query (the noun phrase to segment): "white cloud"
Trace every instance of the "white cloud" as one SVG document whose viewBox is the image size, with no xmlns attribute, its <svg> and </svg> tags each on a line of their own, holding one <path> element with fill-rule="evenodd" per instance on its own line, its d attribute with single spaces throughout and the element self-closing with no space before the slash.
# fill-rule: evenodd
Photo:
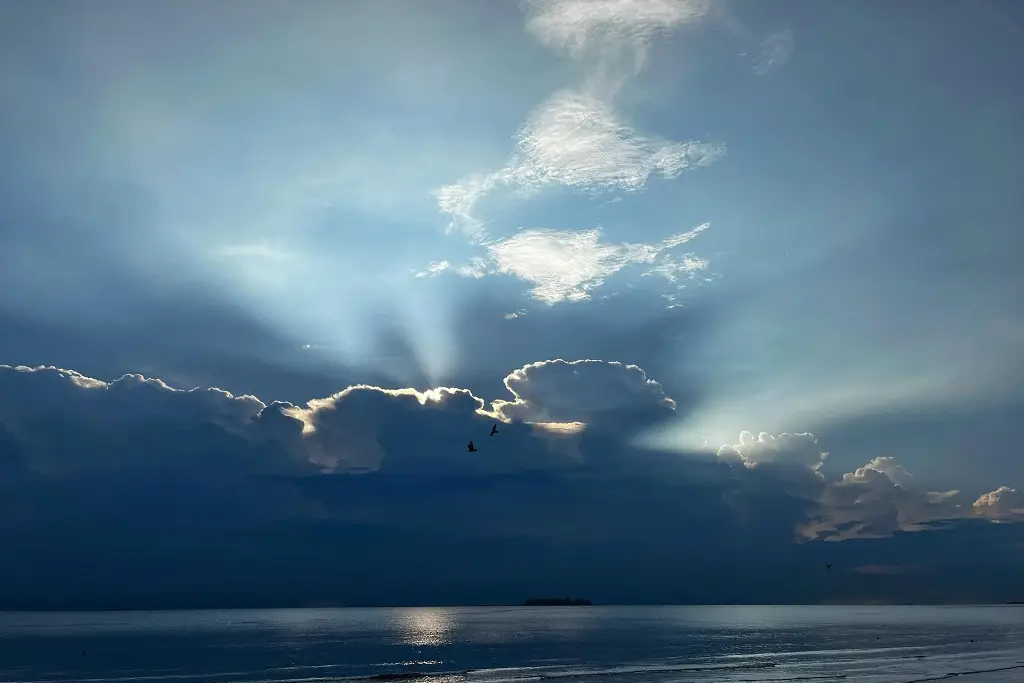
<svg viewBox="0 0 1024 683">
<path fill-rule="evenodd" d="M 701 20 L 710 8 L 711 0 L 527 0 L 528 17 L 527 29 L 546 45 L 565 52 L 574 58 L 581 59 L 594 52 L 606 59 L 623 58 L 622 51 L 630 51 L 634 70 L 642 66 L 647 47 L 654 36 L 667 33 L 681 25 Z"/>
<path fill-rule="evenodd" d="M 703 18 L 710 8 L 711 0 L 526 0 L 526 29 L 546 45 L 588 64 L 585 87 L 558 91 L 535 109 L 516 135 L 516 147 L 505 166 L 497 171 L 473 174 L 436 191 L 439 209 L 450 217 L 449 231 L 458 229 L 477 241 L 484 237 L 484 223 L 474 215 L 479 201 L 496 189 L 507 188 L 527 196 L 545 187 L 560 186 L 590 192 L 615 190 L 638 191 L 652 175 L 675 179 L 684 169 L 710 164 L 725 154 L 724 144 L 693 141 L 674 142 L 640 134 L 615 112 L 612 102 L 620 86 L 641 69 L 652 38 Z"/>
<path fill-rule="evenodd" d="M 671 283 L 675 283 L 682 279 L 690 279 L 698 272 L 706 270 L 710 264 L 708 260 L 690 254 L 686 254 L 677 259 L 666 259 L 649 269 L 643 276 L 658 276 L 662 277 Z M 669 301 L 675 301 L 676 297 L 672 295 L 666 295 Z"/>
<path fill-rule="evenodd" d="M 811 471 L 817 472 L 829 454 L 819 448 L 814 433 L 782 433 L 776 436 L 762 431 L 756 438 L 749 430 L 740 433 L 740 444 L 724 445 L 718 450 L 718 456 L 724 460 L 738 462 L 747 468 L 754 468 L 765 463 L 779 463 L 800 465 Z"/>
<path fill-rule="evenodd" d="M 540 230 L 528 230 L 493 245 L 489 248 L 494 264 L 494 272 L 515 276 L 534 285 L 531 294 L 536 299 L 551 304 L 563 301 L 580 301 L 588 298 L 591 290 L 602 285 L 606 278 L 631 263 L 651 262 L 657 254 L 656 250 L 645 245 L 615 244 L 601 243 L 599 229 L 578 232 L 564 232 Z"/>
<path fill-rule="evenodd" d="M 633 417 L 638 413 L 662 415 L 677 408 L 675 401 L 667 395 L 663 386 L 649 377 L 640 367 L 615 361 L 554 359 L 529 364 L 507 375 L 504 380 L 505 386 L 514 397 L 512 401 L 499 400 L 492 403 L 492 410 L 506 420 L 520 420 L 535 423 L 588 423 L 599 415 L 604 423 L 614 412 Z"/>
<path fill-rule="evenodd" d="M 430 264 L 423 270 L 415 272 L 415 277 L 419 278 L 435 276 L 448 270 L 452 267 L 448 260 L 441 260 L 443 261 L 434 262 Z"/>
<path fill-rule="evenodd" d="M 642 135 L 618 117 L 610 105 L 594 95 L 579 91 L 562 90 L 538 107 L 517 134 L 515 151 L 505 167 L 493 173 L 472 176 L 440 189 L 437 194 L 440 209 L 451 217 L 450 229 L 457 228 L 476 238 L 482 237 L 484 226 L 474 215 L 475 206 L 485 195 L 498 188 L 516 189 L 523 196 L 528 196 L 545 187 L 560 186 L 591 192 L 618 190 L 632 192 L 640 190 L 654 173 L 668 179 L 677 177 L 686 169 L 710 164 L 725 154 L 725 145 L 693 141 L 675 142 Z"/>
<path fill-rule="evenodd" d="M 641 265 L 647 269 L 643 274 L 663 277 L 672 284 L 708 268 L 708 262 L 691 254 L 675 256 L 668 251 L 691 240 L 708 228 L 708 223 L 655 244 L 603 242 L 600 228 L 578 231 L 562 231 L 538 229 L 524 230 L 508 238 L 492 242 L 486 246 L 487 257 L 476 257 L 467 265 L 454 267 L 447 261 L 438 262 L 417 273 L 417 277 L 435 276 L 447 271 L 453 271 L 462 276 L 479 278 L 489 274 L 511 275 L 533 285 L 531 297 L 547 304 L 585 300 L 611 276 L 630 265 Z"/>
<path fill-rule="evenodd" d="M 618 117 L 608 104 L 584 92 L 565 90 L 555 94 L 535 110 L 518 134 L 516 152 L 508 168 L 498 174 L 500 178 L 529 190 L 552 184 L 588 188 L 634 191 L 642 187 L 650 175 L 657 173 L 666 178 L 677 177 L 685 168 L 712 163 L 723 151 L 719 145 L 690 142 L 671 142 L 641 135 Z"/>
</svg>

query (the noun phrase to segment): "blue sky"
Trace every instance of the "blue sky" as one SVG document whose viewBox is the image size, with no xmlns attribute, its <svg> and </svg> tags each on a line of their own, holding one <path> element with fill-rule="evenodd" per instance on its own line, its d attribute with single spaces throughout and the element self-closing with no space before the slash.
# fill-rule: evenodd
<svg viewBox="0 0 1024 683">
<path fill-rule="evenodd" d="M 1024 313 L 1020 305 L 1022 98 L 1016 93 L 1024 12 L 1015 2 L 823 3 L 806 0 L 600 0 L 139 3 L 90 3 L 7 2 L 0 13 L 0 258 L 0 452 L 10 473 L 9 535 L 81 515 L 126 520 L 137 514 L 130 491 L 151 486 L 172 498 L 148 512 L 168 524 L 174 495 L 209 497 L 207 512 L 247 528 L 328 520 L 349 531 L 369 524 L 387 538 L 417 530 L 480 543 L 554 543 L 548 567 L 633 544 L 710 546 L 726 527 L 742 553 L 849 553 L 851 567 L 895 566 L 870 576 L 900 577 L 931 561 L 885 560 L 913 544 L 982 544 L 1014 531 L 1024 505 L 1017 425 L 1023 413 Z M 596 507 L 621 514 L 594 533 L 552 522 Z M 620 492 L 628 486 L 661 488 L 643 512 Z M 487 599 L 480 583 L 475 596 L 410 591 L 406 600 Z M 474 525 L 452 510 L 456 499 L 480 510 Z M 773 517 L 773 532 L 753 543 L 759 516 Z M 331 485 L 360 503 L 335 510 Z M 371 585 L 351 600 L 389 600 Z M 654 518 L 681 529 L 669 544 Z M 673 508 L 671 484 L 694 494 Z M 111 491 L 107 508 L 84 492 Z M 464 451 L 469 438 L 482 444 L 477 458 Z M 750 600 L 796 599 L 769 591 Z M 399 495 L 406 476 L 417 495 Z M 563 543 L 586 537 L 586 551 Z"/>
</svg>

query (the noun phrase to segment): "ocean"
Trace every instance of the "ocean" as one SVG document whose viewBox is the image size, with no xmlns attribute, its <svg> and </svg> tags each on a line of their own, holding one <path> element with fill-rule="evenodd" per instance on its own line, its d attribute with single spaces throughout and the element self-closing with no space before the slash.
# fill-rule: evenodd
<svg viewBox="0 0 1024 683">
<path fill-rule="evenodd" d="M 834 606 L 598 607 L 495 607 L 40 613 L 0 611 L 0 681 L 7 682 L 279 682 L 416 680 L 425 683 L 509 683 L 566 679 L 563 683 L 690 683 L 840 680 L 877 683 L 909 683 L 954 678 L 965 683 L 1024 682 L 1024 606 L 920 606 L 860 607 Z"/>
</svg>

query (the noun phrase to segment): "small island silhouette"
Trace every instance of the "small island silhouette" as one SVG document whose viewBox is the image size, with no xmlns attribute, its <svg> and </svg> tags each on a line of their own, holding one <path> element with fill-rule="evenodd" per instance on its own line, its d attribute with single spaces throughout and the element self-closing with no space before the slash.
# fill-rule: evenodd
<svg viewBox="0 0 1024 683">
<path fill-rule="evenodd" d="M 523 602 L 523 606 L 589 606 L 593 604 L 590 600 L 581 598 L 562 598 L 542 597 L 540 598 L 529 598 Z"/>
</svg>

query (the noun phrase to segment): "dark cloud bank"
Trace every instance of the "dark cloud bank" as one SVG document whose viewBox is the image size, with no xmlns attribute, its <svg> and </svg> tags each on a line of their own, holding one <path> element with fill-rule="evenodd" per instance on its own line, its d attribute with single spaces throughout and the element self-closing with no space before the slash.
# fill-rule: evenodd
<svg viewBox="0 0 1024 683">
<path fill-rule="evenodd" d="M 657 602 L 1000 601 L 1021 599 L 1018 576 L 1022 568 L 1024 494 L 1004 486 L 975 500 L 923 489 L 897 461 L 882 456 L 832 481 L 821 473 L 827 455 L 812 434 L 744 434 L 716 453 L 670 454 L 632 448 L 634 434 L 685 409 L 640 367 L 613 362 L 552 360 L 524 365 L 504 378 L 506 396 L 488 403 L 465 389 L 415 390 L 355 386 L 300 406 L 212 389 L 178 390 L 157 379 L 130 374 L 109 383 L 56 367 L 0 367 L 0 608 L 54 608 L 506 603 L 541 594 L 581 594 L 600 602 Z M 479 444 L 479 453 L 466 451 L 469 438 Z M 487 436 L 496 421 L 500 434 Z"/>
</svg>

